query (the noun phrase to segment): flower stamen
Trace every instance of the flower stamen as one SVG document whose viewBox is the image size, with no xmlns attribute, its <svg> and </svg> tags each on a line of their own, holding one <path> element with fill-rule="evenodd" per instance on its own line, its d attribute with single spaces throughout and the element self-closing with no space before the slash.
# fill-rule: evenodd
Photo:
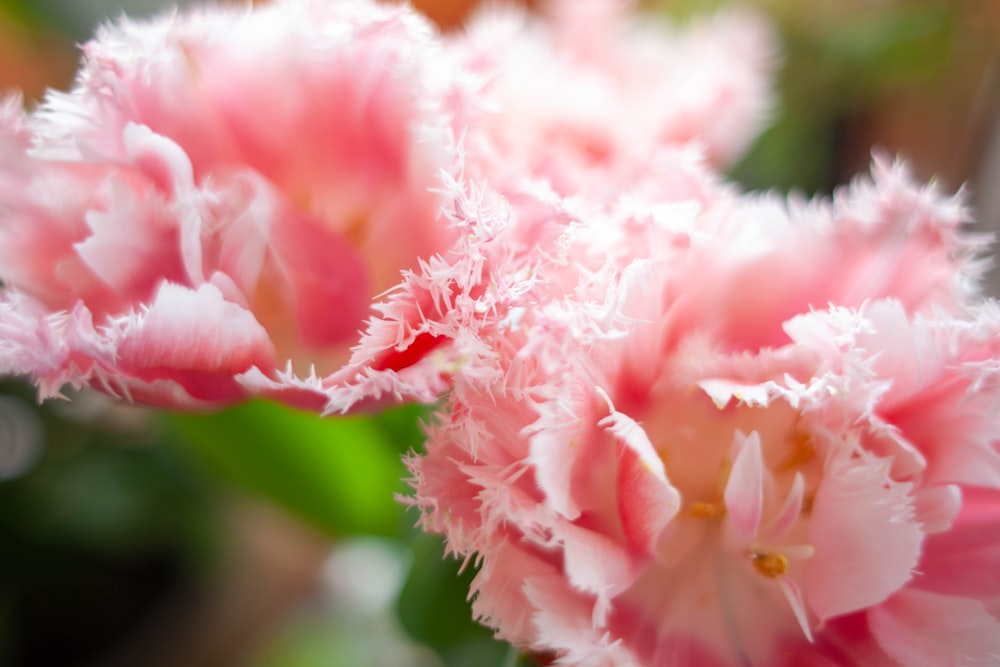
<svg viewBox="0 0 1000 667">
<path fill-rule="evenodd" d="M 725 513 L 725 505 L 716 502 L 696 501 L 691 504 L 688 509 L 689 514 L 695 518 L 714 518 L 720 516 Z"/>
<path fill-rule="evenodd" d="M 810 434 L 798 431 L 791 436 L 793 442 L 792 448 L 785 457 L 778 465 L 776 469 L 779 472 L 783 472 L 796 469 L 815 458 L 816 454 Z"/>
<path fill-rule="evenodd" d="M 763 576 L 769 578 L 776 578 L 786 573 L 788 566 L 788 559 L 783 555 L 779 553 L 767 553 L 751 552 L 750 557 L 757 572 Z"/>
</svg>

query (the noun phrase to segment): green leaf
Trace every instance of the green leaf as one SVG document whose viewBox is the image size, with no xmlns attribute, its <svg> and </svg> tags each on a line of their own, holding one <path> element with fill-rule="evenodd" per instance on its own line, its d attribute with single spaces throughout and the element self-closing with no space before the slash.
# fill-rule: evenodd
<svg viewBox="0 0 1000 667">
<path fill-rule="evenodd" d="M 411 548 L 414 560 L 409 576 L 400 595 L 398 611 L 402 625 L 411 636 L 435 649 L 449 667 L 499 667 L 512 664 L 509 645 L 493 638 L 491 631 L 473 621 L 470 605 L 467 599 L 476 568 L 469 566 L 459 574 L 460 564 L 455 558 L 445 557 L 440 536 L 421 534 L 414 541 Z"/>
<path fill-rule="evenodd" d="M 880 12 L 867 12 L 821 33 L 815 43 L 817 49 L 833 61 L 840 63 L 877 81 L 911 75 L 919 75 L 936 72 L 948 59 L 954 25 L 954 16 L 947 8 L 934 6 L 916 7 Z"/>
<path fill-rule="evenodd" d="M 400 453 L 411 445 L 418 413 L 413 407 L 390 413 L 384 426 L 373 417 L 320 417 L 268 402 L 256 401 L 215 414 L 175 415 L 168 417 L 195 457 L 215 472 L 246 489 L 265 497 L 330 535 L 356 534 L 397 535 L 404 521 L 403 508 L 395 499 L 395 494 L 403 489 L 401 480 L 405 472 Z"/>
<path fill-rule="evenodd" d="M 21 27 L 30 26 L 45 22 L 45 13 L 39 12 L 34 3 L 23 0 L 0 0 L 0 17 L 18 23 Z"/>
<path fill-rule="evenodd" d="M 834 172 L 836 142 L 835 126 L 832 120 L 817 114 L 805 113 L 798 109 L 785 106 L 772 124 L 757 140 L 740 162 L 730 170 L 729 177 L 750 189 L 768 189 L 783 192 L 797 191 L 809 194 L 831 190 L 836 176 Z"/>
</svg>

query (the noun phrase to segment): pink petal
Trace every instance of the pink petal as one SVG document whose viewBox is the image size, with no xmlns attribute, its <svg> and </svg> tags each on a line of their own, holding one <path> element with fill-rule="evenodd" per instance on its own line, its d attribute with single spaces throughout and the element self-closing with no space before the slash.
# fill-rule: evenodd
<svg viewBox="0 0 1000 667">
<path fill-rule="evenodd" d="M 996 574 L 1000 559 L 1000 490 L 965 486 L 962 490 L 962 505 L 949 530 L 928 536 L 918 569 L 921 575 L 915 579 L 914 585 L 926 590 L 952 595 L 961 595 L 981 599 L 991 596 L 1000 596 L 1000 577 Z"/>
<path fill-rule="evenodd" d="M 634 548 L 652 556 L 661 532 L 677 513 L 680 505 L 680 494 L 663 476 L 648 466 L 634 450 L 623 444 L 621 448 L 618 476 L 618 508 L 626 535 Z"/>
<path fill-rule="evenodd" d="M 114 346 L 95 329 L 91 312 L 80 303 L 70 312 L 51 314 L 41 303 L 15 290 L 0 291 L 0 373 L 29 375 L 34 377 L 42 399 L 59 395 L 64 383 L 75 382 L 78 386 L 86 381 L 95 362 L 112 365 L 115 355 Z"/>
<path fill-rule="evenodd" d="M 890 661 L 872 637 L 865 613 L 858 613 L 829 620 L 816 635 L 812 643 L 800 638 L 789 638 L 778 646 L 775 652 L 775 667 L 907 667 Z"/>
<path fill-rule="evenodd" d="M 439 331 L 386 358 L 359 358 L 336 398 L 323 396 L 338 380 L 277 376 L 273 356 L 330 377 L 358 347 L 373 298 L 450 247 L 457 234 L 441 211 L 443 181 L 458 182 L 458 136 L 467 129 L 467 108 L 480 88 L 462 73 L 427 19 L 411 9 L 372 1 L 333 3 L 322 0 L 282 0 L 251 8 L 207 7 L 146 20 L 123 19 L 104 25 L 85 47 L 83 67 L 70 92 L 50 94 L 37 110 L 25 114 L 19 98 L 0 95 L 0 278 L 5 290 L 18 289 L 43 303 L 57 319 L 81 302 L 112 349 L 120 343 L 121 364 L 89 358 L 79 349 L 57 374 L 46 373 L 46 387 L 57 378 L 168 401 L 190 389 L 202 399 L 236 400 L 257 389 L 300 406 L 337 409 L 379 405 L 414 395 L 431 402 L 444 389 L 440 367 L 403 370 L 437 346 Z M 194 349 L 183 350 L 181 326 L 168 320 L 187 307 L 168 283 L 198 292 L 207 281 L 221 290 L 222 298 L 184 297 L 204 311 L 201 322 L 183 315 Z M 213 344 L 205 330 L 244 331 Z M 373 380 L 367 373 L 384 361 L 385 376 Z"/>
<path fill-rule="evenodd" d="M 809 537 L 816 554 L 805 563 L 804 590 L 809 607 L 823 620 L 880 603 L 910 580 L 919 558 L 923 534 L 913 515 L 912 501 L 908 495 L 908 486 L 892 482 L 887 475 L 888 465 L 875 461 L 868 462 L 854 461 L 830 463 L 816 494 L 810 520 Z"/>
<path fill-rule="evenodd" d="M 564 566 L 566 574 L 573 586 L 579 590 L 594 594 L 605 600 L 627 588 L 639 573 L 634 560 L 629 552 L 618 541 L 588 529 L 567 524 L 560 529 L 563 533 Z"/>
<path fill-rule="evenodd" d="M 802 631 L 806 638 L 811 642 L 813 638 L 801 590 L 795 580 L 790 577 L 781 576 L 776 581 L 789 604 Z"/>
<path fill-rule="evenodd" d="M 537 425 L 544 426 L 531 434 L 529 456 L 539 487 L 545 495 L 546 503 L 562 516 L 570 520 L 576 520 L 581 515 L 581 508 L 575 497 L 581 485 L 580 477 L 574 474 L 578 461 L 589 468 L 602 458 L 611 464 L 609 449 L 605 445 L 604 438 L 594 436 L 584 426 L 588 422 L 584 419 L 570 421 L 556 417 L 547 418 L 549 405 L 545 405 L 543 415 Z"/>
<path fill-rule="evenodd" d="M 195 385 L 209 381 L 209 376 L 219 376 L 223 382 L 232 382 L 231 376 L 255 366 L 262 368 L 274 368 L 274 352 L 267 333 L 249 312 L 235 304 L 225 301 L 218 289 L 209 283 L 193 290 L 171 283 L 164 283 L 146 311 L 125 322 L 121 331 L 118 352 L 122 369 L 141 378 L 151 379 L 163 374 L 167 377 L 189 374 Z M 204 389 L 211 392 L 207 384 Z"/>
<path fill-rule="evenodd" d="M 286 207 L 272 230 L 270 238 L 280 271 L 290 287 L 290 295 L 300 336 L 306 344 L 318 347 L 357 340 L 370 306 L 370 291 L 368 271 L 363 257 L 348 243 L 337 234 L 326 229 L 319 220 L 311 219 Z"/>
<path fill-rule="evenodd" d="M 472 583 L 472 610 L 477 619 L 499 629 L 499 638 L 521 644 L 536 641 L 538 618 L 537 601 L 532 599 L 534 588 L 545 581 L 551 581 L 561 585 L 561 600 L 569 607 L 558 611 L 569 614 L 570 610 L 588 620 L 590 608 L 585 596 L 569 590 L 556 567 L 539 556 L 512 544 L 507 540 L 498 539 L 490 548 L 496 556 L 484 564 Z"/>
<path fill-rule="evenodd" d="M 169 138 L 156 134 L 146 126 L 129 123 L 124 128 L 122 138 L 126 154 L 141 171 L 167 196 L 194 187 L 193 169 L 190 160 L 182 148 Z"/>
<path fill-rule="evenodd" d="M 985 610 L 980 602 L 965 598 L 953 597 L 917 590 L 907 589 L 893 596 L 881 605 L 869 611 L 868 615 L 871 632 L 885 652 L 906 667 L 958 667 L 963 665 L 994 664 L 1000 659 L 1000 622 Z"/>
<path fill-rule="evenodd" d="M 320 379 L 314 375 L 301 377 L 293 373 L 290 362 L 284 370 L 263 372 L 257 366 L 235 376 L 235 380 L 245 391 L 247 395 L 265 397 L 302 410 L 324 414 L 346 411 L 347 407 L 355 407 L 356 401 L 341 410 L 339 405 L 331 405 L 332 400 L 329 392 Z"/>
<path fill-rule="evenodd" d="M 645 433 L 639 425 L 622 413 L 615 412 L 602 421 L 618 439 L 619 468 L 617 476 L 618 510 L 626 536 L 635 549 L 651 556 L 655 554 L 655 549 L 660 533 L 678 512 L 680 505 L 680 494 L 668 481 L 663 464 Z"/>
<path fill-rule="evenodd" d="M 564 663 L 605 667 L 635 665 L 634 657 L 620 642 L 612 640 L 608 633 L 594 631 L 593 599 L 569 588 L 562 576 L 532 576 L 525 580 L 524 593 L 536 610 L 533 617 L 537 637 L 534 644 L 543 650 L 553 647 L 558 648 Z"/>
<path fill-rule="evenodd" d="M 111 204 L 104 209 L 92 208 L 85 213 L 85 219 L 91 235 L 74 245 L 77 254 L 91 272 L 99 278 L 126 303 L 144 302 L 152 296 L 158 284 L 164 280 L 176 282 L 185 281 L 187 276 L 178 247 L 179 228 L 169 204 L 154 193 L 137 189 L 124 174 L 110 175 L 101 187 L 102 193 Z"/>
<path fill-rule="evenodd" d="M 922 476 L 925 484 L 937 485 L 951 483 L 990 486 L 1000 486 L 1000 455 L 993 444 L 1000 424 L 994 409 L 998 395 L 994 387 L 974 387 L 977 364 L 997 356 L 1000 324 L 995 313 L 987 309 L 969 312 L 976 318 L 976 326 L 969 327 L 971 321 L 939 315 L 932 320 L 908 317 L 899 302 L 872 302 L 864 308 L 864 315 L 872 321 L 876 332 L 858 336 L 858 344 L 873 356 L 873 370 L 881 377 L 892 379 L 877 409 L 878 416 L 893 427 L 898 439 L 916 448 L 926 470 Z"/>
<path fill-rule="evenodd" d="M 414 478 L 410 480 L 417 493 L 412 503 L 423 510 L 422 526 L 427 530 L 448 533 L 449 545 L 452 550 L 462 553 L 473 547 L 470 538 L 482 523 L 479 498 L 482 488 L 470 479 L 465 464 L 468 455 L 460 449 L 453 433 L 448 428 L 430 427 L 428 431 L 425 447 L 428 455 L 421 457 L 410 457 L 405 461 Z"/>
<path fill-rule="evenodd" d="M 958 485 L 946 485 L 921 489 L 915 496 L 916 519 L 920 522 L 923 532 L 928 535 L 943 532 L 951 529 L 953 521 L 962 508 L 962 493 Z"/>
<path fill-rule="evenodd" d="M 763 492 L 764 468 L 759 434 L 755 431 L 748 436 L 737 433 L 735 446 L 740 447 L 733 464 L 724 494 L 724 499 L 729 519 L 740 537 L 747 543 L 753 542 L 759 528 L 763 510 Z"/>
<path fill-rule="evenodd" d="M 684 634 L 673 634 L 662 638 L 656 647 L 655 656 L 657 665 L 686 665 L 702 667 L 729 667 L 732 663 L 724 658 L 708 643 L 696 637 Z"/>
<path fill-rule="evenodd" d="M 779 540 L 794 524 L 801 514 L 804 496 L 805 483 L 801 472 L 796 471 L 792 485 L 781 509 L 768 526 L 765 533 L 765 541 Z"/>
</svg>

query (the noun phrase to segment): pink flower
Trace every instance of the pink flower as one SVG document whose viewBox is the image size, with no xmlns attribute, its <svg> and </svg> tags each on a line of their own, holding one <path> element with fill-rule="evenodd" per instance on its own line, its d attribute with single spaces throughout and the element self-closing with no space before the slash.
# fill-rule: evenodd
<svg viewBox="0 0 1000 667">
<path fill-rule="evenodd" d="M 51 93 L 40 109 L 24 115 L 18 99 L 7 99 L 0 110 L 0 324 L 0 368 L 36 378 L 42 397 L 57 394 L 63 384 L 88 385 L 145 402 L 185 407 L 214 406 L 262 391 L 310 408 L 336 402 L 331 382 L 318 379 L 338 371 L 349 360 L 375 296 L 400 282 L 400 272 L 452 244 L 453 234 L 440 218 L 439 171 L 456 169 L 455 141 L 469 95 L 428 24 L 410 10 L 363 1 L 283 0 L 255 8 L 209 8 L 143 22 L 122 21 L 105 27 L 84 49 L 85 61 L 70 93 Z M 368 362 L 404 372 L 385 359 Z"/>
<path fill-rule="evenodd" d="M 539 17 L 512 7 L 491 6 L 476 17 L 466 31 L 446 36 L 447 47 L 481 85 L 480 105 L 465 137 L 461 174 L 445 185 L 452 202 L 444 211 L 459 234 L 455 246 L 411 272 L 377 309 L 351 363 L 336 377 L 348 379 L 349 406 L 381 401 L 386 394 L 433 402 L 456 372 L 469 372 L 468 355 L 491 353 L 478 345 L 479 329 L 525 295 L 539 264 L 552 259 L 536 251 L 539 244 L 564 237 L 564 223 L 577 217 L 602 216 L 622 199 L 707 200 L 723 189 L 701 164 L 704 160 L 726 163 L 736 158 L 761 128 L 773 101 L 770 86 L 777 48 L 765 20 L 748 10 L 730 10 L 675 31 L 629 11 L 633 3 L 621 0 L 552 0 L 542 5 L 547 15 Z M 367 363 L 370 358 L 414 360 L 407 377 Z M 618 228 L 612 223 L 600 232 L 613 236 Z M 627 255 L 633 250 L 623 243 L 616 250 Z"/>
<path fill-rule="evenodd" d="M 543 17 L 515 9 L 491 7 L 475 17 L 467 31 L 449 39 L 451 46 L 484 81 L 484 96 L 493 109 L 470 139 L 469 170 L 480 171 L 494 187 L 523 182 L 526 177 L 542 180 L 561 194 L 615 197 L 626 186 L 662 173 L 656 160 L 660 149 L 696 142 L 716 163 L 732 163 L 762 128 L 773 101 L 771 78 L 776 61 L 776 41 L 762 18 L 744 8 L 697 20 L 682 29 L 666 25 L 659 17 L 632 14 L 628 0 L 553 0 L 543 4 Z"/>
<path fill-rule="evenodd" d="M 550 202 L 548 217 L 520 214 L 516 203 L 496 236 L 531 238 L 539 253 L 528 271 L 513 249 L 495 273 L 523 278 L 483 290 L 469 307 L 476 323 L 446 405 L 428 430 L 427 454 L 409 460 L 424 528 L 444 534 L 451 551 L 481 565 L 472 590 L 474 613 L 501 637 L 567 665 L 882 666 L 993 664 L 1000 654 L 1000 460 L 1000 304 L 979 301 L 976 290 L 980 241 L 961 232 L 966 214 L 960 202 L 914 184 L 902 167 L 876 159 L 871 180 L 860 180 L 828 201 L 789 204 L 727 192 L 692 162 L 677 158 L 673 186 L 624 201 L 613 209 Z M 436 270 L 445 283 L 455 265 Z"/>
</svg>

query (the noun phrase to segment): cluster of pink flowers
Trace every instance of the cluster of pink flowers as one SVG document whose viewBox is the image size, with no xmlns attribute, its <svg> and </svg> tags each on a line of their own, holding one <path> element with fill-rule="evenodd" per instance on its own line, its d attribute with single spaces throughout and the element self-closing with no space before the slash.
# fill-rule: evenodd
<svg viewBox="0 0 1000 667">
<path fill-rule="evenodd" d="M 962 199 L 916 183 L 901 163 L 876 156 L 870 173 L 825 200 L 801 201 L 741 192 L 713 171 L 739 156 L 766 120 L 776 50 L 766 25 L 754 14 L 732 11 L 670 33 L 633 18 L 621 0 L 553 1 L 542 18 L 513 10 L 484 12 L 464 34 L 441 37 L 410 10 L 361 1 L 281 0 L 257 9 L 212 10 L 108 27 L 89 46 L 77 86 L 26 115 L 15 98 L 0 106 L 0 361 L 5 372 L 31 375 L 47 397 L 68 382 L 171 408 L 213 407 L 258 394 L 325 412 L 376 408 L 389 401 L 439 401 L 423 452 L 408 459 L 423 528 L 444 535 L 450 551 L 477 564 L 472 612 L 502 638 L 563 665 L 623 667 L 959 666 L 1000 664 L 1000 305 L 978 294 L 985 240 L 965 230 L 970 217 Z"/>
</svg>

